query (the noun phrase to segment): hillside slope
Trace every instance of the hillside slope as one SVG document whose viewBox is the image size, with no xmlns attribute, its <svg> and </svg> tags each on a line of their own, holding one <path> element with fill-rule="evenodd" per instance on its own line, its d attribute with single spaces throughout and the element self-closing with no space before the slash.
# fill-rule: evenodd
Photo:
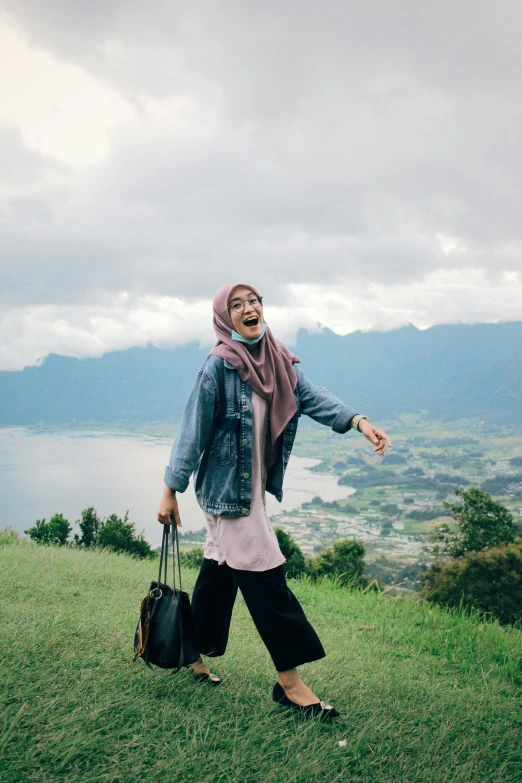
<svg viewBox="0 0 522 783">
<path fill-rule="evenodd" d="M 497 424 L 522 423 L 522 321 L 496 324 L 455 325 L 438 326 L 422 331 L 410 326 L 390 332 L 356 332 L 342 337 L 328 330 L 316 334 L 300 331 L 294 351 L 301 358 L 304 371 L 314 381 L 329 388 L 347 402 L 381 420 L 393 418 L 400 414 L 427 411 L 429 416 L 448 420 L 472 417 L 483 420 L 493 415 Z M 176 348 L 162 350 L 152 346 L 108 353 L 99 358 L 78 359 L 50 354 L 39 367 L 27 367 L 18 372 L 0 372 L 0 426 L 84 422 L 117 422 L 124 423 L 178 420 L 206 351 L 195 343 Z"/>
<path fill-rule="evenodd" d="M 304 783 L 339 780 L 414 783 L 516 783 L 522 771 L 520 708 L 522 633 L 444 612 L 409 599 L 336 590 L 327 583 L 317 586 L 291 580 L 290 584 L 325 646 L 327 658 L 300 667 L 303 678 L 319 696 L 335 704 L 343 716 L 331 724 L 297 721 L 294 714 L 272 703 L 269 692 L 277 676 L 239 593 L 226 656 L 212 660 L 212 667 L 224 680 L 218 689 L 192 683 L 184 670 L 168 678 L 152 677 L 141 662 L 131 664 L 132 640 L 140 603 L 155 572 L 155 565 L 112 554 L 42 547 L 23 541 L 0 548 L 0 582 L 4 599 L 0 631 L 2 704 L 0 779 L 9 783 L 63 781 L 78 783 L 129 783 L 158 780 L 162 783 L 214 783 L 221 781 L 262 781 L 266 783 Z M 197 572 L 183 572 L 183 587 L 191 593 Z"/>
</svg>

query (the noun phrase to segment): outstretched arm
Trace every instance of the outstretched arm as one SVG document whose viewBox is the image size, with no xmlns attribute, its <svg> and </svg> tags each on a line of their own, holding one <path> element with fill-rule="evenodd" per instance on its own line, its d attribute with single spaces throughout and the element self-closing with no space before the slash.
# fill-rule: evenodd
<svg viewBox="0 0 522 783">
<path fill-rule="evenodd" d="M 353 418 L 358 412 L 342 401 L 326 388 L 313 384 L 304 374 L 299 366 L 294 366 L 298 381 L 298 389 L 301 402 L 301 413 L 324 425 L 332 427 L 335 432 L 344 433 L 351 429 Z M 361 419 L 358 424 L 357 429 L 375 446 L 374 451 L 383 456 L 386 446 L 391 447 L 391 442 L 387 434 L 381 429 L 373 425 L 366 419 Z"/>
</svg>

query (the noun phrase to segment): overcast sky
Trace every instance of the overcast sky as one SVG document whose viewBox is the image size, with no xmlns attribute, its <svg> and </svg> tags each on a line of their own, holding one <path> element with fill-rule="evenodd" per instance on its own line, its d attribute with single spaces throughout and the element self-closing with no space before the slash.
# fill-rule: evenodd
<svg viewBox="0 0 522 783">
<path fill-rule="evenodd" d="M 364 3 L 347 0 L 155 0 L 0 0 L 0 369 L 16 370 L 37 363 L 50 352 L 82 357 L 151 342 L 164 347 L 196 339 L 211 343 L 211 298 L 219 286 L 234 281 L 255 284 L 265 297 L 266 317 L 276 334 L 291 343 L 299 327 L 316 328 L 319 323 L 343 334 L 356 329 L 391 329 L 410 322 L 423 329 L 435 323 L 522 320 L 522 6 L 518 0 L 368 0 Z"/>
</svg>

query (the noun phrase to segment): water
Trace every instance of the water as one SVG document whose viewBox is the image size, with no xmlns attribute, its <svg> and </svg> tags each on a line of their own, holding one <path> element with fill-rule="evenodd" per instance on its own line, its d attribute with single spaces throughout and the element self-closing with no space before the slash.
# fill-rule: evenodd
<svg viewBox="0 0 522 783">
<path fill-rule="evenodd" d="M 153 547 L 161 544 L 161 527 L 157 520 L 157 509 L 162 492 L 164 468 L 169 460 L 173 439 L 132 434 L 118 434 L 77 431 L 41 433 L 21 427 L 0 429 L 0 529 L 9 526 L 21 532 L 34 525 L 36 519 L 49 519 L 54 513 L 62 513 L 77 530 L 75 523 L 81 516 L 81 510 L 93 505 L 101 518 L 114 513 L 121 517 L 129 510 L 129 517 Z M 279 504 L 274 497 L 267 493 L 267 507 L 270 515 L 291 511 L 318 494 L 326 502 L 350 496 L 352 488 L 339 486 L 335 476 L 310 472 L 309 468 L 318 464 L 318 460 L 292 456 L 286 473 L 283 504 Z M 178 496 L 182 523 L 181 532 L 200 529 L 205 526 L 205 520 L 196 500 L 191 483 L 185 493 Z"/>
</svg>

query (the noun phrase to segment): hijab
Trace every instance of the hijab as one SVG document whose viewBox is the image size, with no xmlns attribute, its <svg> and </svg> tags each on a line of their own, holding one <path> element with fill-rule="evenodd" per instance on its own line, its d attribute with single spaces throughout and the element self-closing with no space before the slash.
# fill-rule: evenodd
<svg viewBox="0 0 522 783">
<path fill-rule="evenodd" d="M 269 327 L 255 344 L 249 344 L 233 339 L 234 326 L 228 308 L 233 290 L 240 286 L 244 286 L 261 299 L 255 288 L 239 283 L 224 286 L 216 295 L 213 302 L 213 322 L 217 341 L 210 354 L 219 356 L 231 364 L 241 377 L 256 393 L 270 404 L 270 440 L 273 448 L 287 425 L 297 410 L 294 393 L 297 383 L 297 378 L 293 364 L 301 361 L 294 355 L 278 340 L 273 335 Z"/>
</svg>

